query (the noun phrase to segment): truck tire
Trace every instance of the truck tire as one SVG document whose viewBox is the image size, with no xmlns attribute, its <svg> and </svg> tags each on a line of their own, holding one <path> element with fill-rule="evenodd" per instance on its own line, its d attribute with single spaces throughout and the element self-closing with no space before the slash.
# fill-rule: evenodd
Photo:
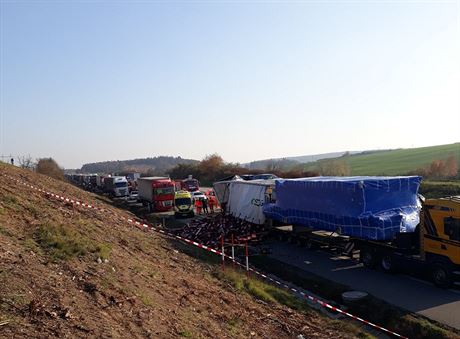
<svg viewBox="0 0 460 339">
<path fill-rule="evenodd" d="M 376 263 L 376 255 L 374 251 L 368 248 L 362 248 L 360 251 L 360 260 L 366 268 L 374 268 Z"/>
<path fill-rule="evenodd" d="M 395 271 L 395 264 L 393 259 L 391 255 L 387 254 L 385 254 L 381 257 L 380 261 L 381 267 L 386 273 L 394 273 Z"/>
<path fill-rule="evenodd" d="M 440 264 L 436 264 L 433 266 L 432 275 L 433 281 L 436 286 L 442 288 L 449 288 L 452 282 L 451 277 L 450 271 L 444 265 Z"/>
</svg>

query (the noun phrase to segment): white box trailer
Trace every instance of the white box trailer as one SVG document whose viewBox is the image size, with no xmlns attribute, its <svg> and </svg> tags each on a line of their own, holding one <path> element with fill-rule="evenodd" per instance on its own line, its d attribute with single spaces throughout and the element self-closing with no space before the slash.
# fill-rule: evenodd
<svg viewBox="0 0 460 339">
<path fill-rule="evenodd" d="M 274 198 L 272 191 L 275 185 L 275 180 L 253 180 L 249 181 L 241 180 L 231 180 L 229 181 L 217 182 L 212 185 L 221 206 L 225 207 L 226 213 L 238 218 L 257 224 L 265 224 L 265 217 L 263 213 L 263 207 L 265 203 Z"/>
<path fill-rule="evenodd" d="M 104 180 L 104 192 L 116 197 L 122 197 L 127 196 L 129 195 L 128 184 L 127 180 L 125 177 L 121 176 L 116 176 L 112 177 L 106 177 Z"/>
</svg>

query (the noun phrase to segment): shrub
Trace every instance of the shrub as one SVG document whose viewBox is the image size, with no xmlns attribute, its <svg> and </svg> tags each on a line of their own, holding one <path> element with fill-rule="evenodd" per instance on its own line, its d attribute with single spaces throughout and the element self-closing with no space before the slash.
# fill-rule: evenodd
<svg viewBox="0 0 460 339">
<path fill-rule="evenodd" d="M 39 159 L 36 168 L 36 172 L 40 173 L 59 180 L 63 180 L 64 178 L 64 173 L 63 169 L 59 167 L 59 166 L 55 160 L 51 158 L 41 158 L 43 159 Z"/>
</svg>

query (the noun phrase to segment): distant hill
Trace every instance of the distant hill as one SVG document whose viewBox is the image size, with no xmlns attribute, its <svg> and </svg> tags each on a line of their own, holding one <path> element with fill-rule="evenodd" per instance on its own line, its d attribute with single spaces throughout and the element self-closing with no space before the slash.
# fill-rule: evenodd
<svg viewBox="0 0 460 339">
<path fill-rule="evenodd" d="M 134 159 L 133 160 L 111 161 L 100 162 L 84 164 L 81 169 L 82 172 L 91 173 L 110 173 L 127 171 L 146 172 L 148 171 L 157 175 L 164 174 L 178 164 L 191 164 L 199 162 L 191 159 L 184 159 L 180 157 L 164 156 L 158 156 L 158 157 Z"/>
<path fill-rule="evenodd" d="M 429 165 L 434 160 L 444 160 L 452 155 L 456 158 L 460 165 L 460 143 L 443 145 L 405 149 L 400 149 L 381 151 L 364 152 L 340 157 L 340 160 L 346 161 L 350 167 L 352 175 L 404 175 L 419 168 Z M 319 162 L 306 163 L 305 170 L 313 170 L 318 168 Z"/>
<path fill-rule="evenodd" d="M 323 159 L 335 158 L 340 157 L 347 153 L 350 154 L 357 154 L 362 152 L 360 151 L 349 151 L 347 152 L 344 151 L 340 152 L 335 152 L 319 154 L 311 155 L 309 155 L 290 157 L 285 158 L 287 159 L 296 161 L 300 163 L 305 163 L 314 162 Z M 370 152 L 374 152 L 372 151 L 367 151 Z"/>
<path fill-rule="evenodd" d="M 254 161 L 249 163 L 243 164 L 243 168 L 244 167 L 251 169 L 266 170 L 274 167 L 281 170 L 287 170 L 304 163 L 314 162 L 322 159 L 326 159 L 339 157 L 344 155 L 345 153 L 352 154 L 361 153 L 358 151 L 354 151 L 348 152 L 342 151 L 344 152 L 335 152 L 319 154 L 298 156 L 281 158 L 267 159 Z"/>
</svg>

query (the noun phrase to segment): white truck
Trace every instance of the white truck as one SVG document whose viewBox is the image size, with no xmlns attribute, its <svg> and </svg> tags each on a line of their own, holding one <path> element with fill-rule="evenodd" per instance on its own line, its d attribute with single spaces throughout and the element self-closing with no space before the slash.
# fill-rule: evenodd
<svg viewBox="0 0 460 339">
<path fill-rule="evenodd" d="M 104 193 L 108 193 L 112 196 L 117 197 L 124 197 L 129 195 L 128 184 L 126 177 L 122 176 L 115 176 L 111 177 L 106 177 L 104 180 Z"/>
</svg>

